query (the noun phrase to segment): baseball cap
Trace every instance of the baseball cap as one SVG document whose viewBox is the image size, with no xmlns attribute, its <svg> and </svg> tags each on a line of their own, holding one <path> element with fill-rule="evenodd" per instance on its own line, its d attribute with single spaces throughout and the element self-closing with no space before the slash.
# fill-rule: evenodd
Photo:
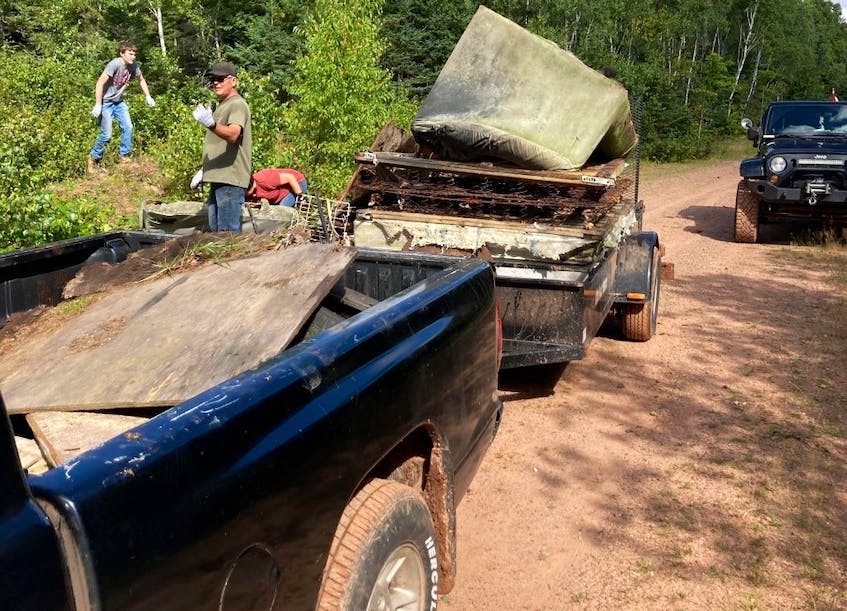
<svg viewBox="0 0 847 611">
<path fill-rule="evenodd" d="M 236 69 L 234 65 L 228 62 L 223 61 L 215 64 L 207 73 L 208 75 L 219 76 L 236 76 Z"/>
</svg>

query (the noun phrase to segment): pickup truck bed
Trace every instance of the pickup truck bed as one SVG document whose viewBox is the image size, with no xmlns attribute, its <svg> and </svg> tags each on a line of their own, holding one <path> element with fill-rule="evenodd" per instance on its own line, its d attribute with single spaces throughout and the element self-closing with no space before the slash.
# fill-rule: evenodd
<svg viewBox="0 0 847 611">
<path fill-rule="evenodd" d="M 497 341 L 492 269 L 473 259 L 435 258 L 403 292 L 385 277 L 411 278 L 404 265 L 397 268 L 383 254 L 361 251 L 348 272 L 316 311 L 295 345 L 259 366 L 213 387 L 41 475 L 23 474 L 11 436 L 29 434 L 22 416 L 0 416 L 0 482 L 4 490 L 0 514 L 0 607 L 19 609 L 170 609 L 241 608 L 311 609 L 322 599 L 351 610 L 364 607 L 330 576 L 349 574 L 376 576 L 377 569 L 338 568 L 339 557 L 330 552 L 342 514 L 360 519 L 350 508 L 373 504 L 374 490 L 400 492 L 405 503 L 424 508 L 429 535 L 414 540 L 424 582 L 418 584 L 421 610 L 452 587 L 455 571 L 455 510 L 497 429 L 501 407 L 496 393 Z M 128 232 L 81 239 L 0 256 L 0 292 L 5 315 L 34 305 L 56 303 L 66 280 L 89 259 L 118 261 L 128 252 L 168 237 Z M 372 298 L 352 289 L 353 278 L 360 288 L 370 287 Z"/>
</svg>

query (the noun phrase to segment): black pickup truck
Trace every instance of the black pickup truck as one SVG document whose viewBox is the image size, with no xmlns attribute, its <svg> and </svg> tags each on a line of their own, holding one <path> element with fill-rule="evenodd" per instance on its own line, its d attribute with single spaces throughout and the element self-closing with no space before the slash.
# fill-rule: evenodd
<svg viewBox="0 0 847 611">
<path fill-rule="evenodd" d="M 429 257 L 425 266 L 417 258 L 360 251 L 346 275 L 324 300 L 297 343 L 255 369 L 248 370 L 37 476 L 23 469 L 14 440 L 32 435 L 21 416 L 0 408 L 0 608 L 20 610 L 265 609 L 434 609 L 438 596 L 451 590 L 455 577 L 455 510 L 496 432 L 503 409 L 496 391 L 500 336 L 492 267 L 478 260 Z M 0 320 L 36 305 L 57 303 L 64 283 L 89 260 L 114 262 L 167 237 L 139 232 L 119 232 L 0 255 Z"/>
<path fill-rule="evenodd" d="M 743 160 L 740 165 L 741 178 L 737 190 L 734 226 L 734 241 L 754 244 L 759 238 L 760 224 L 795 219 L 843 223 L 847 218 L 847 103 L 823 101 L 778 101 L 770 104 L 765 111 L 760 126 L 755 126 L 749 118 L 743 118 L 741 124 L 757 151 L 756 157 Z"/>
</svg>

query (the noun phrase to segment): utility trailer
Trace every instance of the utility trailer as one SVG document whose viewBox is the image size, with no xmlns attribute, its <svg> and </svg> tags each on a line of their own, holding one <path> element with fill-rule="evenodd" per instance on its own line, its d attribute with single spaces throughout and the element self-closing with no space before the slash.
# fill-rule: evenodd
<svg viewBox="0 0 847 611">
<path fill-rule="evenodd" d="M 504 351 L 501 369 L 581 359 L 609 313 L 617 315 L 625 338 L 645 342 L 655 333 L 659 299 L 661 258 L 658 235 L 641 229 L 644 206 L 638 198 L 640 104 L 633 104 L 624 86 L 606 73 L 593 70 L 571 54 L 481 5 L 469 23 L 412 122 L 411 134 L 387 124 L 369 150 L 356 154 L 357 168 L 342 197 L 354 206 L 353 239 L 358 247 L 479 257 L 491 262 L 496 272 L 496 294 L 502 314 Z"/>
<path fill-rule="evenodd" d="M 355 206 L 354 239 L 357 246 L 392 251 L 393 273 L 382 275 L 382 282 L 410 285 L 428 268 L 427 255 L 479 256 L 492 262 L 496 273 L 496 293 L 502 316 L 504 345 L 501 369 L 556 363 L 581 359 L 606 318 L 613 314 L 625 339 L 648 341 L 656 331 L 661 275 L 661 251 L 657 233 L 641 230 L 644 205 L 637 199 L 638 155 L 573 170 L 531 170 L 488 162 L 474 163 L 447 161 L 420 156 L 420 152 L 396 152 L 413 148 L 407 136 L 392 126 L 386 126 L 371 148 L 394 148 L 390 151 L 369 150 L 356 155 L 358 167 L 345 194 Z M 397 267 L 396 250 L 409 252 L 408 265 Z M 380 289 L 354 285 L 358 291 L 369 293 Z"/>
</svg>

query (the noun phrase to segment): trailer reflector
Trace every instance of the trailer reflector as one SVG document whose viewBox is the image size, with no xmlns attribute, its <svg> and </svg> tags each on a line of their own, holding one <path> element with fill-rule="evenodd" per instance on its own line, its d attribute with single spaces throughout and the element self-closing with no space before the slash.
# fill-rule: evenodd
<svg viewBox="0 0 847 611">
<path fill-rule="evenodd" d="M 632 292 L 627 294 L 626 296 L 628 300 L 635 300 L 642 301 L 646 300 L 646 294 L 644 293 L 640 293 Z"/>
</svg>

